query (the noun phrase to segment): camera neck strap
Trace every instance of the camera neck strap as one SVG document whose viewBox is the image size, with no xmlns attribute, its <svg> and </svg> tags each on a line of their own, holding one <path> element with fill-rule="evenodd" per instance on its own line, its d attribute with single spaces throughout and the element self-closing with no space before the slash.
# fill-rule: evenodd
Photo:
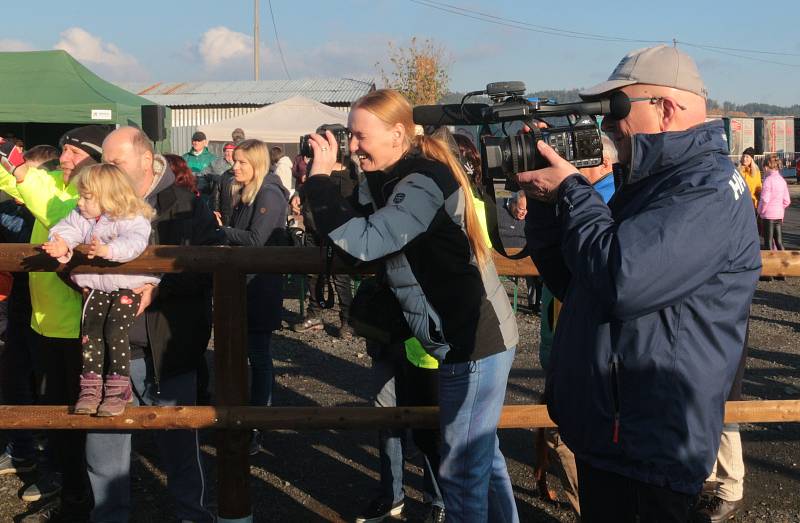
<svg viewBox="0 0 800 523">
<path fill-rule="evenodd" d="M 512 254 L 508 254 L 505 250 L 499 228 L 497 204 L 493 198 L 488 197 L 483 199 L 485 212 L 485 222 L 487 227 L 487 231 L 494 250 L 504 257 L 513 260 L 518 260 L 529 256 L 526 244 L 519 253 Z"/>
<path fill-rule="evenodd" d="M 326 241 L 324 246 L 325 252 L 325 272 L 320 274 L 315 289 L 315 299 L 322 309 L 331 309 L 334 305 L 334 293 L 333 276 L 332 272 L 333 266 L 334 250 L 332 244 Z"/>
</svg>

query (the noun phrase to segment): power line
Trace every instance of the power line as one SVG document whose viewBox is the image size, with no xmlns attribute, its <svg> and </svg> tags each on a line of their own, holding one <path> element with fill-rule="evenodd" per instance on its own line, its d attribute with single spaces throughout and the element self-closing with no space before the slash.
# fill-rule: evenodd
<svg viewBox="0 0 800 523">
<path fill-rule="evenodd" d="M 494 24 L 533 32 L 568 38 L 602 41 L 636 43 L 672 43 L 665 40 L 650 40 L 626 38 L 574 31 L 560 28 L 538 25 L 498 16 L 441 2 L 437 2 L 433 0 L 409 0 L 414 3 L 460 16 Z"/>
<path fill-rule="evenodd" d="M 757 54 L 764 54 L 780 56 L 795 56 L 800 57 L 800 53 L 783 52 L 759 50 L 735 48 L 716 46 L 705 44 L 701 44 L 679 41 L 677 42 L 681 44 L 713 50 L 731 51 L 752 53 Z"/>
<path fill-rule="evenodd" d="M 766 63 L 770 64 L 779 65 L 795 68 L 800 68 L 800 64 L 794 64 L 763 59 L 729 52 L 720 50 L 713 46 L 706 46 L 698 44 L 693 44 L 686 42 L 678 41 L 677 43 L 687 46 L 729 56 L 762 63 Z"/>
<path fill-rule="evenodd" d="M 681 41 L 651 40 L 636 39 L 582 32 L 549 26 L 538 25 L 503 17 L 434 0 L 409 0 L 413 3 L 452 14 L 484 22 L 526 31 L 568 38 L 619 43 L 661 43 L 666 44 L 673 43 L 680 44 L 699 49 L 748 60 L 796 68 L 800 65 L 758 58 L 734 53 L 748 53 L 781 56 L 800 56 L 800 53 L 734 48 Z"/>
<path fill-rule="evenodd" d="M 276 39 L 276 43 L 279 53 L 284 70 L 287 77 L 290 81 L 292 79 L 289 73 L 284 57 L 280 43 L 276 24 L 273 10 L 271 0 L 268 0 L 268 3 L 273 26 Z"/>
</svg>

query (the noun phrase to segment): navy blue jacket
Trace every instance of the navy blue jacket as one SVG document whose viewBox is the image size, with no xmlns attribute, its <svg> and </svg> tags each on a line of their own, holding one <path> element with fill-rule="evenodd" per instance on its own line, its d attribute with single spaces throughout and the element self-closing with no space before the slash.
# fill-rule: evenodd
<svg viewBox="0 0 800 523">
<path fill-rule="evenodd" d="M 582 176 L 573 175 L 560 186 L 555 206 L 530 202 L 526 230 L 533 259 L 556 296 L 563 300 L 545 392 L 549 412 L 575 456 L 595 467 L 688 494 L 698 493 L 716 458 L 722 428 L 723 410 L 743 349 L 749 308 L 761 265 L 757 231 L 746 184 L 727 157 L 728 149 L 721 122 L 709 122 L 686 131 L 634 136 L 632 168 L 626 182 L 607 205 Z"/>
<path fill-rule="evenodd" d="M 267 174 L 253 201 L 248 205 L 240 201 L 233 209 L 230 226 L 222 229 L 230 245 L 258 247 L 269 245 L 286 245 L 286 234 L 285 230 L 288 211 L 288 192 L 275 174 Z M 282 276 L 278 274 L 257 274 L 247 276 L 248 331 L 273 331 L 280 327 L 282 304 Z"/>
</svg>

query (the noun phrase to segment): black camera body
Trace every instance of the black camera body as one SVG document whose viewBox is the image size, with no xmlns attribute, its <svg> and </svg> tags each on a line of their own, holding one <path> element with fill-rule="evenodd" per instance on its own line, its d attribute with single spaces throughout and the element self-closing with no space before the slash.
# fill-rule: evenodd
<svg viewBox="0 0 800 523">
<path fill-rule="evenodd" d="M 340 124 L 322 124 L 315 132 L 324 137 L 326 130 L 331 131 L 337 143 L 337 162 L 343 165 L 348 165 L 350 158 L 349 144 L 351 136 L 351 131 L 346 127 Z M 300 138 L 299 149 L 300 154 L 309 158 L 313 158 L 313 150 L 309 142 L 311 135 L 305 135 Z"/>
<path fill-rule="evenodd" d="M 481 154 L 485 172 L 493 178 L 510 178 L 518 173 L 543 168 L 549 166 L 548 161 L 538 154 L 536 146 L 538 141 L 543 140 L 554 149 L 563 158 L 573 164 L 576 168 L 593 167 L 602 163 L 602 145 L 600 131 L 594 116 L 581 116 L 570 122 L 565 126 L 540 129 L 534 126 L 530 133 L 504 137 L 484 136 L 481 141 Z"/>
<path fill-rule="evenodd" d="M 460 104 L 436 106 L 418 106 L 414 108 L 414 122 L 423 125 L 478 125 L 495 124 L 522 120 L 532 132 L 511 136 L 482 136 L 480 147 L 484 174 L 493 178 L 507 178 L 515 182 L 517 173 L 546 167 L 550 164 L 539 155 L 536 145 L 539 140 L 543 140 L 556 150 L 560 156 L 579 168 L 596 166 L 602 164 L 602 147 L 601 134 L 595 115 L 605 115 L 617 119 L 625 118 L 630 110 L 630 101 L 624 93 L 616 92 L 609 97 L 576 103 L 556 104 L 549 99 L 525 98 L 525 83 L 517 81 L 489 83 L 484 90 L 466 93 Z M 536 123 L 547 117 L 566 117 L 567 124 L 541 129 Z M 488 96 L 492 104 L 465 103 L 468 98 L 480 95 Z"/>
</svg>

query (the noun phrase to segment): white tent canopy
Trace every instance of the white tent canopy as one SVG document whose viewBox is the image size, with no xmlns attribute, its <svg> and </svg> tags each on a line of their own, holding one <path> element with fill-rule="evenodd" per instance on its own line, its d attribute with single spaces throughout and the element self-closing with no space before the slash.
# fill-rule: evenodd
<svg viewBox="0 0 800 523">
<path fill-rule="evenodd" d="M 210 141 L 230 141 L 231 133 L 235 128 L 242 128 L 247 138 L 252 138 L 272 143 L 292 143 L 299 142 L 299 138 L 316 130 L 320 125 L 338 123 L 347 125 L 347 113 L 302 96 L 295 96 L 238 117 L 226 119 L 199 127 L 200 131 L 204 132 Z"/>
</svg>

